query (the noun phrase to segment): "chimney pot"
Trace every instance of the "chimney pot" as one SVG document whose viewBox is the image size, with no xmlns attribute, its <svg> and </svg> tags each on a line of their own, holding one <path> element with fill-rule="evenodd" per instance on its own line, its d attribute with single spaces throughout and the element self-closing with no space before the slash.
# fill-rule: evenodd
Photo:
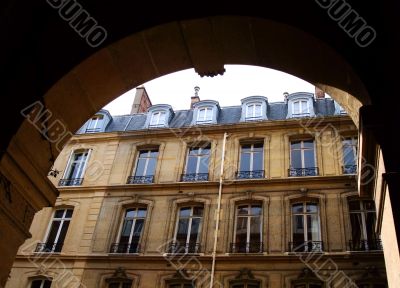
<svg viewBox="0 0 400 288">
<path fill-rule="evenodd" d="M 192 109 L 194 104 L 200 101 L 200 96 L 199 98 L 198 93 L 200 89 L 200 87 L 199 86 L 195 86 L 194 88 L 195 92 L 195 95 L 191 97 L 191 101 L 190 108 Z"/>
</svg>

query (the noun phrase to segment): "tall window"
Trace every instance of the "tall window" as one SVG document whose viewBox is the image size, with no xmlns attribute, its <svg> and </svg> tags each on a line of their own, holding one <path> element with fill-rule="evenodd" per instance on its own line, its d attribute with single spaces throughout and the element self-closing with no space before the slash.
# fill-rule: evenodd
<svg viewBox="0 0 400 288">
<path fill-rule="evenodd" d="M 291 152 L 290 156 L 291 166 L 289 170 L 289 176 L 314 176 L 318 175 L 318 168 L 314 166 L 316 166 L 314 140 L 311 139 L 309 140 L 292 141 L 290 145 Z"/>
<path fill-rule="evenodd" d="M 101 132 L 101 130 L 103 126 L 104 116 L 102 115 L 94 115 L 90 120 L 86 129 L 86 133 L 92 133 Z"/>
<path fill-rule="evenodd" d="M 136 253 L 140 252 L 140 248 L 141 240 L 144 228 L 145 219 L 147 214 L 147 210 L 146 207 L 138 207 L 136 208 L 132 208 L 126 209 L 124 216 L 120 234 L 119 239 L 119 243 L 114 243 L 111 248 L 111 253 Z"/>
<path fill-rule="evenodd" d="M 309 105 L 307 100 L 297 100 L 292 103 L 292 116 L 295 117 L 300 117 L 309 116 L 310 114 L 310 110 Z"/>
<path fill-rule="evenodd" d="M 189 206 L 185 207 L 181 207 L 179 210 L 174 239 L 176 241 L 172 244 L 171 251 L 173 253 L 198 253 L 200 250 L 200 241 L 202 226 L 203 210 L 203 206 Z"/>
<path fill-rule="evenodd" d="M 33 280 L 30 287 L 33 288 L 50 288 L 52 283 L 52 281 L 47 279 L 36 279 L 38 280 Z"/>
<path fill-rule="evenodd" d="M 342 143 L 343 151 L 343 173 L 346 174 L 355 174 L 357 171 L 357 138 L 353 137 L 351 137 L 343 139 Z"/>
<path fill-rule="evenodd" d="M 320 233 L 320 224 L 319 217 L 318 204 L 311 202 L 300 202 L 292 205 L 292 241 L 289 246 L 291 251 L 302 252 L 319 251 L 323 250 Z"/>
<path fill-rule="evenodd" d="M 80 151 L 75 151 L 72 155 L 69 161 L 68 166 L 64 175 L 64 178 L 59 180 L 59 186 L 77 186 L 82 184 L 84 172 L 86 167 L 89 153 L 89 150 L 78 150 Z"/>
<path fill-rule="evenodd" d="M 242 144 L 241 147 L 240 161 L 239 170 L 237 174 L 237 179 L 242 179 L 263 178 L 264 176 L 263 161 L 264 163 L 263 154 L 263 142 L 259 143 L 247 144 Z"/>
<path fill-rule="evenodd" d="M 185 170 L 185 174 L 182 175 L 182 181 L 208 181 L 208 171 L 210 151 L 210 144 L 199 147 L 190 147 L 188 152 Z"/>
<path fill-rule="evenodd" d="M 351 227 L 352 234 L 352 238 L 350 242 L 350 249 L 354 251 L 378 250 L 382 250 L 381 243 L 375 232 L 376 216 L 374 200 L 350 200 L 348 203 L 349 207 Z"/>
<path fill-rule="evenodd" d="M 153 111 L 150 121 L 150 127 L 163 127 L 165 126 L 166 118 L 166 112 L 164 111 L 155 111 L 154 113 Z"/>
<path fill-rule="evenodd" d="M 263 252 L 262 233 L 262 204 L 246 204 L 237 206 L 236 211 L 236 218 L 235 231 L 234 238 L 235 242 L 231 244 L 231 253 L 258 253 Z"/>
<path fill-rule="evenodd" d="M 207 123 L 212 122 L 213 112 L 213 111 L 212 107 L 205 107 L 203 108 L 199 108 L 197 116 L 197 123 Z"/>
<path fill-rule="evenodd" d="M 140 150 L 138 154 L 134 175 L 128 178 L 128 184 L 147 183 L 152 183 L 154 180 L 154 176 L 156 168 L 158 153 L 158 149 L 147 149 L 145 150 Z"/>
<path fill-rule="evenodd" d="M 255 102 L 254 102 L 246 105 L 246 115 L 245 119 L 248 120 L 256 120 L 262 118 L 262 107 L 261 103 Z"/>
<path fill-rule="evenodd" d="M 54 214 L 47 237 L 46 243 L 39 243 L 36 249 L 36 252 L 60 252 L 63 246 L 66 235 L 73 213 L 73 209 L 59 209 L 54 212 Z"/>
</svg>

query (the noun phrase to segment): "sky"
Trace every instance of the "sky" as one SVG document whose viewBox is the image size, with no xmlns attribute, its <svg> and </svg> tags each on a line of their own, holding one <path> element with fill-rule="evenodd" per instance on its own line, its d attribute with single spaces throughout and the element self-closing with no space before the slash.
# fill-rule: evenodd
<svg viewBox="0 0 400 288">
<path fill-rule="evenodd" d="M 226 72 L 221 76 L 209 77 L 201 77 L 191 69 L 184 70 L 167 75 L 142 84 L 145 88 L 153 104 L 169 104 L 175 110 L 189 109 L 191 96 L 194 96 L 194 86 L 200 86 L 199 96 L 201 100 L 205 100 L 210 99 L 218 101 L 221 107 L 227 106 L 240 105 L 240 100 L 248 96 L 259 95 L 267 97 L 269 102 L 283 101 L 283 93 L 306 92 L 310 92 L 314 93 L 315 89 L 313 85 L 299 78 L 283 72 L 266 68 L 253 66 L 233 65 L 225 65 Z M 136 89 L 132 89 L 108 104 L 103 108 L 107 110 L 113 115 L 122 115 L 129 114 L 130 112 Z"/>
</svg>

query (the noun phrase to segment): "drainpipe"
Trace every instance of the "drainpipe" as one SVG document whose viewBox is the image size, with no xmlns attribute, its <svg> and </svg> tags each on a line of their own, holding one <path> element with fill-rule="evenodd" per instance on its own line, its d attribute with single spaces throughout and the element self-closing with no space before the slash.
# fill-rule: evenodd
<svg viewBox="0 0 400 288">
<path fill-rule="evenodd" d="M 226 144 L 226 140 L 228 136 L 228 135 L 225 131 L 224 135 L 222 149 L 221 162 L 220 169 L 219 186 L 218 197 L 217 208 L 216 213 L 217 211 L 217 216 L 215 229 L 214 236 L 214 243 L 212 255 L 212 267 L 210 284 L 210 288 L 212 288 L 214 284 L 215 265 L 216 257 L 216 252 L 217 246 L 218 236 L 220 217 L 221 200 L 222 196 L 223 176 L 224 171 L 225 149 Z"/>
</svg>

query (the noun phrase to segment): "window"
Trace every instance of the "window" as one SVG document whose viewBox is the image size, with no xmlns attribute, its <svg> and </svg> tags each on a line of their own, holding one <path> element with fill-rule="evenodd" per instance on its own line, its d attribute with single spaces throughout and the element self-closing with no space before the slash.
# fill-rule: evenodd
<svg viewBox="0 0 400 288">
<path fill-rule="evenodd" d="M 236 209 L 236 214 L 234 236 L 234 243 L 231 244 L 231 253 L 259 253 L 263 252 L 262 233 L 262 204 L 246 204 L 244 205 L 238 205 Z"/>
<path fill-rule="evenodd" d="M 293 280 L 292 283 L 291 287 L 294 288 L 322 288 L 324 287 L 323 283 L 315 274 L 315 273 L 308 268 L 304 268 L 303 270 L 296 280 Z M 341 283 L 344 281 L 340 282 Z"/>
<path fill-rule="evenodd" d="M 182 175 L 182 181 L 190 181 L 188 182 L 197 181 L 208 181 L 208 171 L 210 151 L 211 147 L 209 143 L 200 147 L 189 147 L 187 158 L 185 170 L 185 174 Z"/>
<path fill-rule="evenodd" d="M 202 226 L 203 210 L 203 206 L 186 206 L 179 209 L 177 222 L 175 232 L 174 241 L 169 249 L 171 253 L 200 253 L 200 241 Z"/>
<path fill-rule="evenodd" d="M 251 280 L 249 281 L 240 281 L 243 283 L 239 283 L 231 284 L 230 287 L 233 288 L 260 288 L 260 285 L 258 281 L 255 281 Z M 247 283 L 247 282 L 251 282 L 252 283 Z"/>
<path fill-rule="evenodd" d="M 290 145 L 291 154 L 290 155 L 291 166 L 289 170 L 289 176 L 314 176 L 318 175 L 318 169 L 315 164 L 316 163 L 315 159 L 315 155 L 314 140 L 303 140 L 299 141 L 292 141 Z"/>
<path fill-rule="evenodd" d="M 38 280 L 33 280 L 30 287 L 33 288 L 50 288 L 52 283 L 52 281 L 47 279 L 36 279 Z"/>
<path fill-rule="evenodd" d="M 130 184 L 135 184 L 154 183 L 154 176 L 156 168 L 158 153 L 158 149 L 147 149 L 145 150 L 141 150 L 138 152 L 137 163 L 136 161 L 135 171 L 133 176 L 129 176 L 127 183 Z"/>
<path fill-rule="evenodd" d="M 119 235 L 119 242 L 112 244 L 111 253 L 140 253 L 140 245 L 144 227 L 147 211 L 146 207 L 138 207 L 136 208 L 130 208 L 125 210 L 124 216 L 122 224 Z"/>
<path fill-rule="evenodd" d="M 292 117 L 299 117 L 310 116 L 310 112 L 308 100 L 297 100 L 292 102 Z"/>
<path fill-rule="evenodd" d="M 165 126 L 166 118 L 166 112 L 164 111 L 156 111 L 152 113 L 149 127 L 163 127 Z"/>
<path fill-rule="evenodd" d="M 357 138 L 353 137 L 349 137 L 342 140 L 343 154 L 343 174 L 356 174 L 357 172 Z"/>
<path fill-rule="evenodd" d="M 213 108 L 211 107 L 202 107 L 204 108 L 199 108 L 197 115 L 197 123 L 208 123 L 212 122 L 213 116 Z"/>
<path fill-rule="evenodd" d="M 108 284 L 108 288 L 131 288 L 132 286 L 132 281 L 113 281 Z"/>
<path fill-rule="evenodd" d="M 253 102 L 246 105 L 246 118 L 245 116 L 246 121 L 253 120 L 257 120 L 262 118 L 262 112 L 263 114 L 262 108 L 262 104 L 257 102 Z"/>
<path fill-rule="evenodd" d="M 381 242 L 379 238 L 375 233 L 376 216 L 375 209 L 375 205 L 373 200 L 351 200 L 348 202 L 349 208 L 352 237 L 350 241 L 350 251 L 357 251 L 382 250 Z"/>
<path fill-rule="evenodd" d="M 66 235 L 73 213 L 73 209 L 60 209 L 55 211 L 51 225 L 48 233 L 46 243 L 39 243 L 36 248 L 36 252 L 60 252 L 63 246 Z"/>
<path fill-rule="evenodd" d="M 264 178 L 263 160 L 263 143 L 254 143 L 252 144 L 242 144 L 241 147 L 239 171 L 237 174 L 237 179 L 245 179 L 260 178 Z"/>
<path fill-rule="evenodd" d="M 320 233 L 320 226 L 319 217 L 318 204 L 313 202 L 302 202 L 298 203 L 292 204 L 292 241 L 289 246 L 290 246 L 290 251 L 301 252 L 321 251 L 323 250 Z"/>
<path fill-rule="evenodd" d="M 101 131 L 103 127 L 104 120 L 104 116 L 102 115 L 94 115 L 89 121 L 88 125 L 86 129 L 86 133 L 92 133 L 101 132 Z"/>
<path fill-rule="evenodd" d="M 80 151 L 75 151 L 72 155 L 67 166 L 66 173 L 64 174 L 64 178 L 59 180 L 59 186 L 78 186 L 82 184 L 84 172 L 86 167 L 87 162 L 89 153 L 89 150 L 78 150 Z"/>
<path fill-rule="evenodd" d="M 168 284 L 167 288 L 192 288 L 196 287 L 190 282 L 192 281 L 186 281 L 184 282 L 180 281 L 183 283 L 174 283 Z"/>
</svg>

